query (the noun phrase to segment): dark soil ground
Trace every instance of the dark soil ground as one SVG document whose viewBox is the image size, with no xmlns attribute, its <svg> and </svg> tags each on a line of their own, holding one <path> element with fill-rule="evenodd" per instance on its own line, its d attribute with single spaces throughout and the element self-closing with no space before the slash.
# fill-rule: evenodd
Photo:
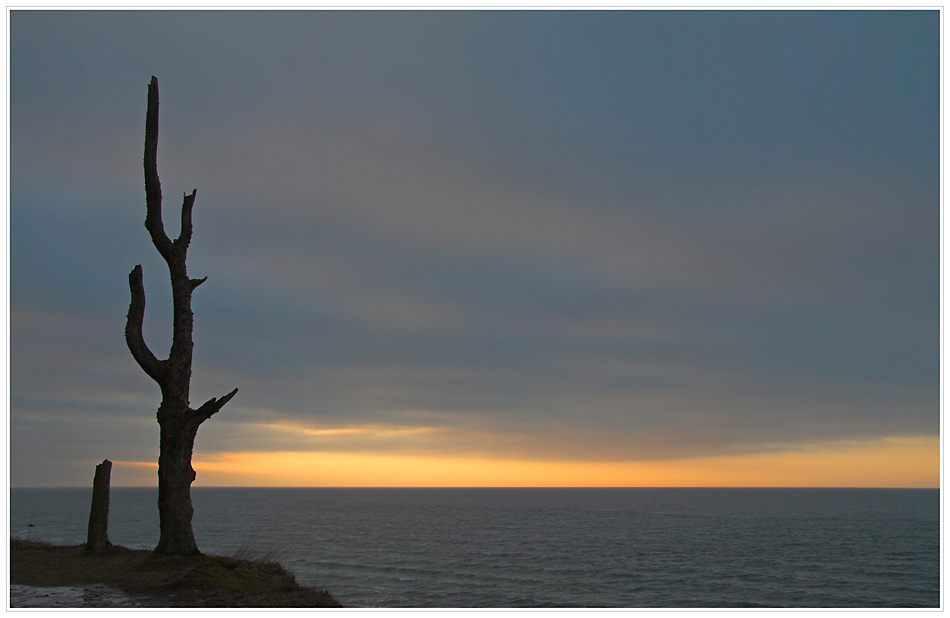
<svg viewBox="0 0 950 618">
<path fill-rule="evenodd" d="M 119 589 L 137 598 L 148 598 L 152 607 L 242 607 L 333 608 L 342 606 L 328 593 L 300 585 L 288 571 L 277 562 L 246 560 L 226 557 L 202 555 L 188 558 L 156 556 L 149 550 L 134 550 L 115 546 L 105 552 L 94 554 L 85 551 L 85 546 L 59 546 L 36 541 L 13 539 L 10 548 L 10 583 L 34 586 L 73 586 L 85 584 L 103 584 Z"/>
</svg>

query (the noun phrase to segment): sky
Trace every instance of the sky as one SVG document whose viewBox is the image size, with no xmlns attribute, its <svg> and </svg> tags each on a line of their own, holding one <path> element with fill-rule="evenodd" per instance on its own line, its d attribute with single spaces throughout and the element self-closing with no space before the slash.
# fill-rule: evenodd
<svg viewBox="0 0 950 618">
<path fill-rule="evenodd" d="M 940 13 L 936 11 L 9 11 L 9 483 L 15 486 L 87 486 L 101 460 L 113 460 L 112 485 L 155 485 L 160 391 L 133 361 L 124 341 L 129 271 L 143 265 L 147 299 L 145 338 L 158 357 L 167 355 L 172 330 L 168 272 L 146 232 L 142 161 L 147 84 L 156 75 L 161 96 L 158 160 L 168 235 L 175 238 L 180 196 L 197 188 L 188 275 L 209 280 L 195 292 L 193 407 L 238 387 L 238 395 L 199 430 L 194 457 L 198 485 L 325 486 L 940 486 L 940 348 Z"/>
</svg>

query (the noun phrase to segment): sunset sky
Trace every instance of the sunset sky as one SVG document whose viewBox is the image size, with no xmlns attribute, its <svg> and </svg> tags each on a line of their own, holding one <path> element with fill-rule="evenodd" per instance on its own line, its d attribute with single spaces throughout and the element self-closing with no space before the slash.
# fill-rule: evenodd
<svg viewBox="0 0 950 618">
<path fill-rule="evenodd" d="M 142 263 L 147 294 L 146 339 L 159 357 L 167 355 L 171 332 L 169 273 L 146 233 L 142 161 L 147 84 L 155 74 L 161 90 L 159 165 L 168 235 L 176 237 L 181 194 L 197 189 L 188 274 L 209 279 L 195 293 L 193 406 L 238 387 L 238 395 L 197 433 L 196 485 L 394 486 L 940 486 L 940 13 L 936 11 L 211 11 L 14 11 L 9 12 L 9 475 L 12 486 L 89 486 L 97 461 L 113 460 L 113 485 L 154 485 L 158 450 L 158 388 L 133 361 L 124 340 L 129 270 Z"/>
</svg>

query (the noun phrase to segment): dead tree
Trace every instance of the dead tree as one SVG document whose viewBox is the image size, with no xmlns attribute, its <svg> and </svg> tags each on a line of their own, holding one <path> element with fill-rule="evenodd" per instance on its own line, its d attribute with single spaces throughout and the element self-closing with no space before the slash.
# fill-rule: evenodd
<svg viewBox="0 0 950 618">
<path fill-rule="evenodd" d="M 192 212 L 197 190 L 183 197 L 180 236 L 174 242 L 165 234 L 161 206 L 162 197 L 156 162 L 159 120 L 158 80 L 153 76 L 149 85 L 146 121 L 144 162 L 146 201 L 145 226 L 155 247 L 167 263 L 170 275 L 173 300 L 173 339 L 168 359 L 160 360 L 150 351 L 143 338 L 145 299 L 141 264 L 136 266 L 129 275 L 131 298 L 125 333 L 128 346 L 136 362 L 160 387 L 162 399 L 157 415 L 160 431 L 160 449 L 158 467 L 158 503 L 160 518 L 160 540 L 154 552 L 169 555 L 194 555 L 199 553 L 192 529 L 193 510 L 190 489 L 196 475 L 192 465 L 194 442 L 199 425 L 220 410 L 236 394 L 237 388 L 221 398 L 212 398 L 196 409 L 190 408 L 189 395 L 192 370 L 193 332 L 192 292 L 208 278 L 190 279 L 186 271 L 186 256 L 192 233 Z"/>
</svg>

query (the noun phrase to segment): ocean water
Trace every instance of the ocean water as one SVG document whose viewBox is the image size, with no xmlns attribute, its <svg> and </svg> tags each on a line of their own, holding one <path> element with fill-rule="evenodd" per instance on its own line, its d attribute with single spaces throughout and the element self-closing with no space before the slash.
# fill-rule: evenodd
<svg viewBox="0 0 950 618">
<path fill-rule="evenodd" d="M 243 547 L 273 553 L 305 583 L 328 590 L 348 607 L 562 607 L 566 608 L 841 607 L 940 607 L 940 490 L 819 489 L 441 489 L 233 488 L 193 488 L 195 535 L 205 553 L 231 553 Z M 62 543 L 84 543 L 92 489 L 10 489 L 10 534 Z M 109 540 L 129 547 L 154 547 L 159 537 L 155 489 L 112 488 Z"/>
</svg>

